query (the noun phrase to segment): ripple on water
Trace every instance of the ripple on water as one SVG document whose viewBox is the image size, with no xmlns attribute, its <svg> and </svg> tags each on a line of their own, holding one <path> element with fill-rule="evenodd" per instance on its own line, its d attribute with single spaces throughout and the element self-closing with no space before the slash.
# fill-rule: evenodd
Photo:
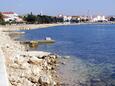
<svg viewBox="0 0 115 86">
<path fill-rule="evenodd" d="M 87 62 L 83 60 L 79 59 L 75 57 L 75 58 L 67 56 L 67 58 L 61 58 L 61 63 L 65 63 L 63 64 L 61 64 L 59 68 L 57 69 L 59 69 L 58 72 L 61 77 L 62 84 L 63 83 L 64 83 L 68 86 L 115 86 L 115 73 L 112 74 L 113 66 L 114 65 L 108 64 L 95 64 Z"/>
</svg>

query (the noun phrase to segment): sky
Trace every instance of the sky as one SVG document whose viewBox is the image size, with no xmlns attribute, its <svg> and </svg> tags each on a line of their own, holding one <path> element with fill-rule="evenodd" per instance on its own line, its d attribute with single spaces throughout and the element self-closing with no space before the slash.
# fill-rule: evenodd
<svg viewBox="0 0 115 86">
<path fill-rule="evenodd" d="M 17 12 L 19 14 L 26 14 L 32 12 L 36 14 L 39 14 L 41 11 L 43 14 L 50 15 L 57 15 L 61 14 L 66 15 L 115 15 L 115 0 L 0 0 L 0 11 L 10 11 Z"/>
</svg>

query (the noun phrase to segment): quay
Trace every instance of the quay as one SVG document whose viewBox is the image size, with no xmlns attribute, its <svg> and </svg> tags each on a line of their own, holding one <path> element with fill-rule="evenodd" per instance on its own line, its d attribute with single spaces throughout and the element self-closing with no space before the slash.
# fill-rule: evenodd
<svg viewBox="0 0 115 86">
<path fill-rule="evenodd" d="M 31 41 L 28 40 L 24 41 L 20 41 L 21 44 L 25 44 L 30 46 L 31 47 L 35 47 L 39 45 L 37 44 L 48 44 L 55 43 L 55 40 L 37 40 Z"/>
</svg>

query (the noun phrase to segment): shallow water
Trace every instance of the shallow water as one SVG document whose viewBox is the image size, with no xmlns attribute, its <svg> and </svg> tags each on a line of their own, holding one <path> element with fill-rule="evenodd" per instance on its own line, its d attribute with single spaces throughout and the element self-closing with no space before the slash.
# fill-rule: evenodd
<svg viewBox="0 0 115 86">
<path fill-rule="evenodd" d="M 71 60 L 69 59 L 64 61 L 69 64 L 67 64 L 62 67 L 61 65 L 60 69 L 61 68 L 59 72 L 62 72 L 64 77 L 65 81 L 68 81 L 65 79 L 67 79 L 72 82 L 71 83 L 69 86 L 79 86 L 77 85 L 79 82 L 80 86 L 115 86 L 115 25 L 70 25 L 68 26 L 64 26 L 52 27 L 45 29 L 40 29 L 25 31 L 27 33 L 20 39 L 25 40 L 25 39 L 30 40 L 34 40 L 43 39 L 46 37 L 50 37 L 55 40 L 56 40 L 56 43 L 48 45 L 47 44 L 41 45 L 38 46 L 37 50 L 47 51 L 50 52 L 58 54 L 62 56 L 70 56 Z M 73 83 L 77 83 L 75 84 L 71 84 Z"/>
</svg>

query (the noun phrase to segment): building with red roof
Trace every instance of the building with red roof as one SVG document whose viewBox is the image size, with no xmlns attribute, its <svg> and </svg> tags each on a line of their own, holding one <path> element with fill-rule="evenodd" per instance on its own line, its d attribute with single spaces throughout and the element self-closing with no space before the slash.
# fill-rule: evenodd
<svg viewBox="0 0 115 86">
<path fill-rule="evenodd" d="M 13 12 L 1 12 L 4 17 L 4 21 L 7 22 L 11 21 L 22 22 L 24 20 L 22 19 L 21 19 L 17 13 Z"/>
</svg>

